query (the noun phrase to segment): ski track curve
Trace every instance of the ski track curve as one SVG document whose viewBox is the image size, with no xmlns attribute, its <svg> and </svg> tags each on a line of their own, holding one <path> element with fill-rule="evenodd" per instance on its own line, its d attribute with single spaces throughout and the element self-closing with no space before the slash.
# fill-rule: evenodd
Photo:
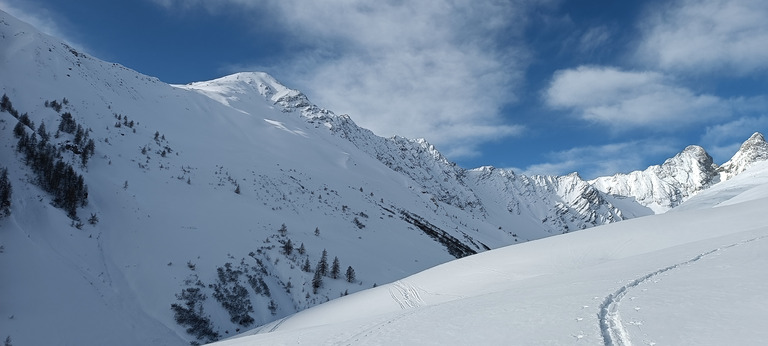
<svg viewBox="0 0 768 346">
<path fill-rule="evenodd" d="M 598 317 L 602 337 L 605 346 L 629 346 L 632 344 L 628 333 L 622 322 L 619 310 L 620 302 L 629 291 L 650 279 L 661 274 L 698 261 L 705 257 L 723 250 L 756 241 L 768 237 L 767 235 L 741 241 L 714 249 L 700 254 L 686 261 L 668 266 L 637 278 L 622 286 L 612 293 L 606 296 L 599 308 Z"/>
<path fill-rule="evenodd" d="M 399 305 L 401 309 L 407 309 L 426 305 L 419 292 L 421 289 L 402 280 L 398 280 L 389 287 L 389 292 L 392 299 Z"/>
<path fill-rule="evenodd" d="M 274 332 L 285 322 L 291 317 L 294 315 L 290 315 L 288 316 L 283 318 L 268 331 L 269 333 Z"/>
<path fill-rule="evenodd" d="M 424 290 L 403 280 L 399 280 L 391 284 L 388 289 L 391 297 L 398 305 L 403 310 L 410 310 L 398 314 L 390 318 L 372 323 L 342 342 L 338 343 L 349 346 L 356 344 L 364 343 L 364 338 L 369 337 L 377 333 L 388 325 L 398 320 L 414 314 L 417 308 L 426 305 L 419 292 Z"/>
</svg>

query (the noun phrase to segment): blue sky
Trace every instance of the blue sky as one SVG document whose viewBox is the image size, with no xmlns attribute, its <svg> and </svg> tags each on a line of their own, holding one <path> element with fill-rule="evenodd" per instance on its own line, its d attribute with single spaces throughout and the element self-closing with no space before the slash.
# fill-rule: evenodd
<svg viewBox="0 0 768 346">
<path fill-rule="evenodd" d="M 189 0 L 0 0 L 2 9 L 102 59 L 118 63 L 173 84 L 213 79 L 239 71 L 266 71 L 288 86 L 303 91 L 316 104 L 340 114 L 348 114 L 359 124 L 383 136 L 425 137 L 453 161 L 466 168 L 491 165 L 526 173 L 563 174 L 576 171 L 586 178 L 647 168 L 675 154 L 691 143 L 704 146 L 718 164 L 725 162 L 754 131 L 768 131 L 768 9 L 763 0 L 672 0 L 630 1 L 608 0 L 413 1 Z"/>
</svg>

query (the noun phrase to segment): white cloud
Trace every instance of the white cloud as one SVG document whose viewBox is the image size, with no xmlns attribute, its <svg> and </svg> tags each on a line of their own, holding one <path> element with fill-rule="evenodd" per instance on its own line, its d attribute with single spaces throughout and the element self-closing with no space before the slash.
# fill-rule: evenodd
<svg viewBox="0 0 768 346">
<path fill-rule="evenodd" d="M 573 148 L 568 150 L 553 152 L 547 155 L 548 162 L 528 166 L 523 170 L 524 174 L 564 175 L 573 172 L 578 172 L 585 179 L 592 179 L 596 177 L 612 175 L 620 172 L 627 173 L 638 168 L 662 163 L 660 162 L 649 162 L 649 159 L 661 155 L 674 155 L 677 148 L 667 140 L 657 138 L 594 146 L 586 146 Z"/>
<path fill-rule="evenodd" d="M 755 132 L 765 131 L 768 127 L 768 115 L 761 115 L 763 116 L 751 117 L 743 117 L 730 122 L 707 127 L 704 137 L 705 142 L 716 143 L 737 139 L 744 141 Z"/>
<path fill-rule="evenodd" d="M 611 38 L 611 32 L 606 25 L 594 27 L 589 29 L 583 34 L 579 40 L 579 46 L 578 48 L 581 53 L 591 55 L 601 49 Z"/>
<path fill-rule="evenodd" d="M 55 37 L 66 42 L 70 45 L 80 50 L 86 51 L 90 51 L 89 49 L 69 36 L 57 23 L 58 16 L 43 8 L 31 7 L 29 3 L 20 2 L 16 1 L 0 0 L 0 9 L 6 12 L 16 18 L 33 26 L 39 31 L 51 36 Z"/>
<path fill-rule="evenodd" d="M 62 33 L 47 11 L 43 9 L 36 11 L 30 11 L 27 7 L 23 8 L 16 5 L 18 2 L 12 1 L 0 0 L 0 9 L 6 12 L 20 20 L 25 22 L 33 26 L 40 31 L 49 35 L 58 37 L 62 37 Z"/>
<path fill-rule="evenodd" d="M 230 0 L 218 3 L 222 6 L 234 4 L 255 11 L 269 11 L 271 20 L 290 36 L 293 45 L 302 49 L 267 71 L 309 95 L 314 102 L 337 113 L 347 113 L 359 124 L 382 136 L 399 135 L 413 138 L 423 137 L 448 152 L 473 154 L 476 144 L 520 133 L 520 126 L 506 123 L 499 113 L 502 106 L 516 100 L 515 89 L 520 84 L 529 53 L 521 43 L 528 7 L 527 1 L 480 2 L 468 0 L 448 1 L 380 1 L 372 2 L 341 0 L 315 1 L 286 0 L 274 1 Z M 201 3 L 197 0 L 152 0 L 164 6 L 175 7 Z M 495 44 L 500 37 L 506 41 L 504 45 Z"/>
<path fill-rule="evenodd" d="M 678 70 L 688 72 L 713 72 L 726 75 L 743 75 L 768 69 L 768 7 L 764 0 L 681 0 L 652 9 L 641 25 L 643 34 L 637 53 L 642 61 L 665 70 Z"/>
<path fill-rule="evenodd" d="M 709 95 L 697 95 L 688 89 L 675 85 L 671 79 L 657 72 L 645 72 L 625 71 L 612 67 L 582 66 L 575 69 L 557 71 L 544 95 L 545 103 L 553 109 L 572 110 L 580 118 L 606 126 L 615 131 L 627 131 L 638 128 L 645 128 L 661 132 L 670 131 L 719 118 L 726 118 L 732 114 L 727 102 L 715 96 Z"/>
</svg>

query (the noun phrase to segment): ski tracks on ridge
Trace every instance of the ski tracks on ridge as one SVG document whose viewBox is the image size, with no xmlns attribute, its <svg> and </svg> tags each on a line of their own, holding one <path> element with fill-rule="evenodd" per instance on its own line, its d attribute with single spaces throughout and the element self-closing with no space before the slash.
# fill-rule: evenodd
<svg viewBox="0 0 768 346">
<path fill-rule="evenodd" d="M 425 293 L 426 291 L 403 280 L 398 280 L 390 285 L 388 289 L 391 297 L 398 305 L 403 310 L 409 310 L 387 319 L 376 321 L 364 328 L 359 332 L 353 335 L 345 341 L 338 344 L 349 345 L 364 343 L 366 338 L 376 334 L 389 325 L 398 320 L 411 315 L 416 312 L 416 308 L 427 305 L 421 296 L 421 293 Z"/>
<path fill-rule="evenodd" d="M 420 294 L 421 289 L 402 280 L 400 280 L 393 283 L 389 288 L 390 297 L 399 305 L 401 309 L 406 309 L 413 308 L 425 305 L 425 303 Z"/>
<path fill-rule="evenodd" d="M 620 303 L 627 293 L 641 284 L 659 275 L 677 268 L 697 262 L 703 258 L 726 249 L 745 244 L 768 237 L 768 236 L 760 236 L 717 248 L 700 254 L 686 261 L 668 266 L 637 278 L 622 286 L 612 293 L 605 297 L 599 308 L 598 317 L 602 338 L 606 346 L 628 346 L 632 344 L 629 335 L 622 322 L 619 307 Z"/>
</svg>

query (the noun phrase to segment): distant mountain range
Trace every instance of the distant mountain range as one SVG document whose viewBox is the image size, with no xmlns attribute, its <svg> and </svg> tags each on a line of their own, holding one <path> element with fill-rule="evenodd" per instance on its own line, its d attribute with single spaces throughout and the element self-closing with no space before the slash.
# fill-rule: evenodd
<svg viewBox="0 0 768 346">
<path fill-rule="evenodd" d="M 211 81 L 172 86 L 119 65 L 94 58 L 0 11 L 0 92 L 5 96 L 0 115 L 0 169 L 6 169 L 11 188 L 9 215 L 0 218 L 0 265 L 4 282 L 0 287 L 0 309 L 8 318 L 1 329 L 19 344 L 183 344 L 216 340 L 277 319 L 337 297 L 396 280 L 447 261 L 496 248 L 670 210 L 704 190 L 735 177 L 756 162 L 768 160 L 768 143 L 756 132 L 727 163 L 717 166 L 703 148 L 692 145 L 660 165 L 641 171 L 584 181 L 575 173 L 564 176 L 527 176 L 494 167 L 464 169 L 449 161 L 424 139 L 384 138 L 356 125 L 350 116 L 334 114 L 311 103 L 303 93 L 284 86 L 266 73 L 239 73 Z"/>
</svg>

